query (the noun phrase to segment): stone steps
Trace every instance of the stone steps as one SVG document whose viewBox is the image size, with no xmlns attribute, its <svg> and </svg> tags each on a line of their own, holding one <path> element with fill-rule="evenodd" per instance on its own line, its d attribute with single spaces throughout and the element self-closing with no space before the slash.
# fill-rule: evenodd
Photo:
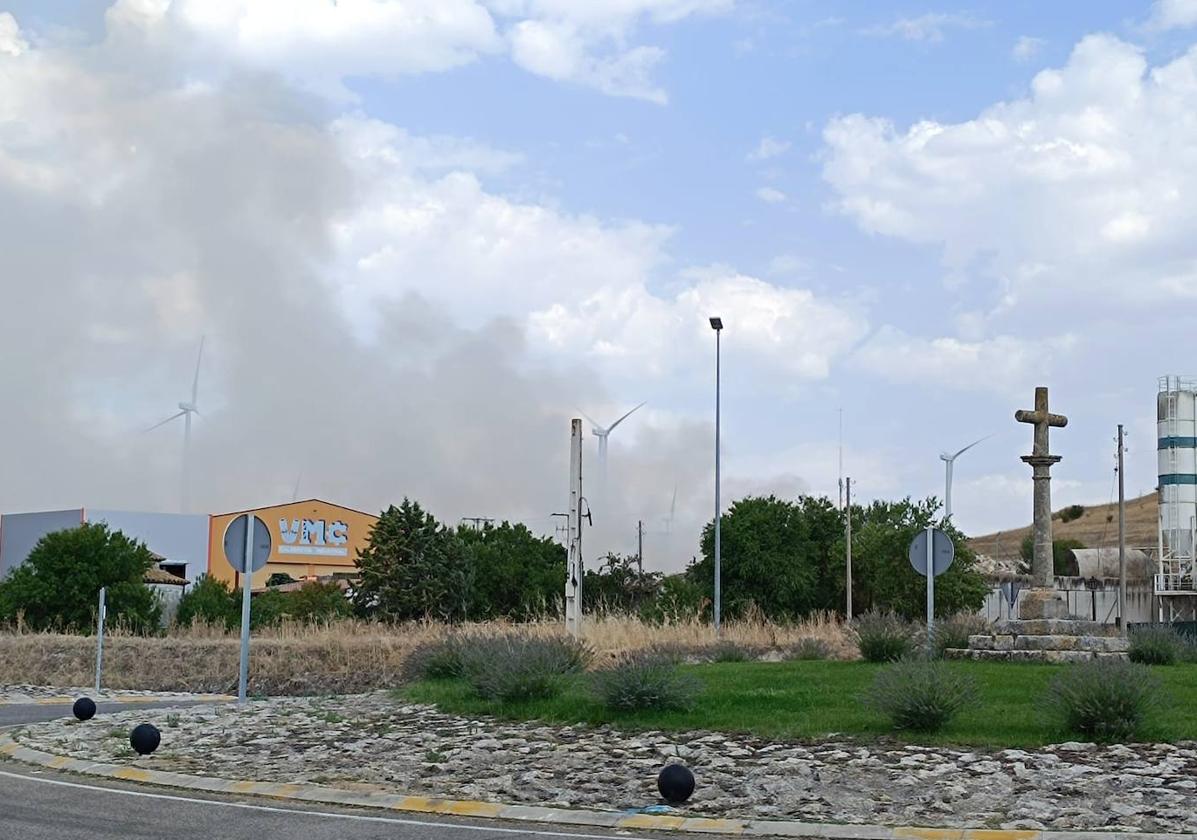
<svg viewBox="0 0 1197 840">
<path fill-rule="evenodd" d="M 947 658 L 998 661 L 1076 662 L 1100 658 L 1126 658 L 1130 642 L 1119 635 L 1117 627 L 1096 622 L 1070 619 L 1030 619 L 1026 620 L 1009 620 L 997 622 L 992 633 L 969 636 L 968 649 L 952 649 L 945 652 Z"/>
</svg>

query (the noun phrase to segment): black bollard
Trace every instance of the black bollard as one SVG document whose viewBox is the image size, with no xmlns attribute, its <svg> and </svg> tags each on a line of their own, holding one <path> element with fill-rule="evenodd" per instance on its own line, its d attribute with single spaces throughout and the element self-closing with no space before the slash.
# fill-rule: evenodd
<svg viewBox="0 0 1197 840">
<path fill-rule="evenodd" d="M 95 702 L 91 699 L 87 697 L 81 697 L 74 702 L 72 709 L 73 714 L 78 720 L 83 721 L 89 720 L 95 716 L 97 709 Z"/>
<path fill-rule="evenodd" d="M 161 738 L 159 730 L 152 725 L 144 722 L 133 729 L 130 738 L 130 743 L 133 749 L 140 755 L 147 755 L 155 751 L 160 744 Z"/>
<path fill-rule="evenodd" d="M 692 794 L 695 788 L 695 779 L 691 771 L 681 764 L 669 764 L 662 769 L 658 777 L 658 788 L 662 798 L 671 804 L 679 804 L 685 802 Z"/>
</svg>

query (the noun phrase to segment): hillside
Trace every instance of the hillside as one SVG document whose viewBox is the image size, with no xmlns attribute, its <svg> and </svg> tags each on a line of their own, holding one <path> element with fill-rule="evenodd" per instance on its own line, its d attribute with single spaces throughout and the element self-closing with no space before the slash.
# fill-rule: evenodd
<svg viewBox="0 0 1197 840">
<path fill-rule="evenodd" d="M 1114 503 L 1086 507 L 1083 516 L 1069 522 L 1062 522 L 1057 510 L 1053 524 L 1053 539 L 1076 539 L 1089 548 L 1116 547 L 1118 542 L 1118 505 Z M 1156 493 L 1150 494 L 1126 501 L 1126 530 L 1128 547 L 1154 549 L 1157 545 L 1157 531 L 1158 509 Z M 1029 524 L 1024 527 L 972 538 L 969 542 L 975 552 L 995 560 L 1017 557 L 1023 539 L 1032 532 Z"/>
</svg>

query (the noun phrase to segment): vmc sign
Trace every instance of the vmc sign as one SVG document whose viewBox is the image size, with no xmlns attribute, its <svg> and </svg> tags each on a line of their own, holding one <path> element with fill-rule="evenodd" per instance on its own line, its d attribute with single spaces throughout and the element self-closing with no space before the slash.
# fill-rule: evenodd
<svg viewBox="0 0 1197 840">
<path fill-rule="evenodd" d="M 349 526 L 343 519 L 327 522 L 323 519 L 291 518 L 283 517 L 278 519 L 278 554 L 321 556 L 331 557 L 336 556 L 343 557 L 349 555 L 347 549 Z"/>
</svg>

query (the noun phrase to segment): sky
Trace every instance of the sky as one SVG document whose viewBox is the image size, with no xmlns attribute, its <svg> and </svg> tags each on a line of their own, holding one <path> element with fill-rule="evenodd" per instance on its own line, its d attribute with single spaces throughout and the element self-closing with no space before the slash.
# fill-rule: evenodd
<svg viewBox="0 0 1197 840">
<path fill-rule="evenodd" d="M 450 524 L 465 516 L 518 520 L 551 535 L 566 501 L 570 417 L 608 422 L 646 400 L 611 436 L 608 478 L 600 482 L 594 436 L 587 438 L 583 472 L 594 521 L 586 554 L 635 551 L 637 522 L 644 522 L 646 567 L 677 570 L 697 552 L 698 532 L 713 513 L 715 342 L 707 318 L 720 315 L 723 496 L 837 494 L 840 450 L 858 500 L 943 495 L 943 453 L 991 435 L 956 464 L 953 519 L 975 535 L 1030 521 L 1029 430 L 1012 419 L 1042 384 L 1070 425 L 1054 432 L 1054 507 L 1112 500 L 1116 424 L 1127 426 L 1127 494 L 1153 490 L 1157 377 L 1197 374 L 1197 0 L 867 4 L 750 0 L 0 0 L 0 389 L 0 511 L 88 507 L 179 510 L 182 422 L 146 431 L 188 398 L 201 336 L 205 341 L 188 483 L 192 510 L 217 512 L 314 496 L 372 511 L 410 495 Z"/>
</svg>

